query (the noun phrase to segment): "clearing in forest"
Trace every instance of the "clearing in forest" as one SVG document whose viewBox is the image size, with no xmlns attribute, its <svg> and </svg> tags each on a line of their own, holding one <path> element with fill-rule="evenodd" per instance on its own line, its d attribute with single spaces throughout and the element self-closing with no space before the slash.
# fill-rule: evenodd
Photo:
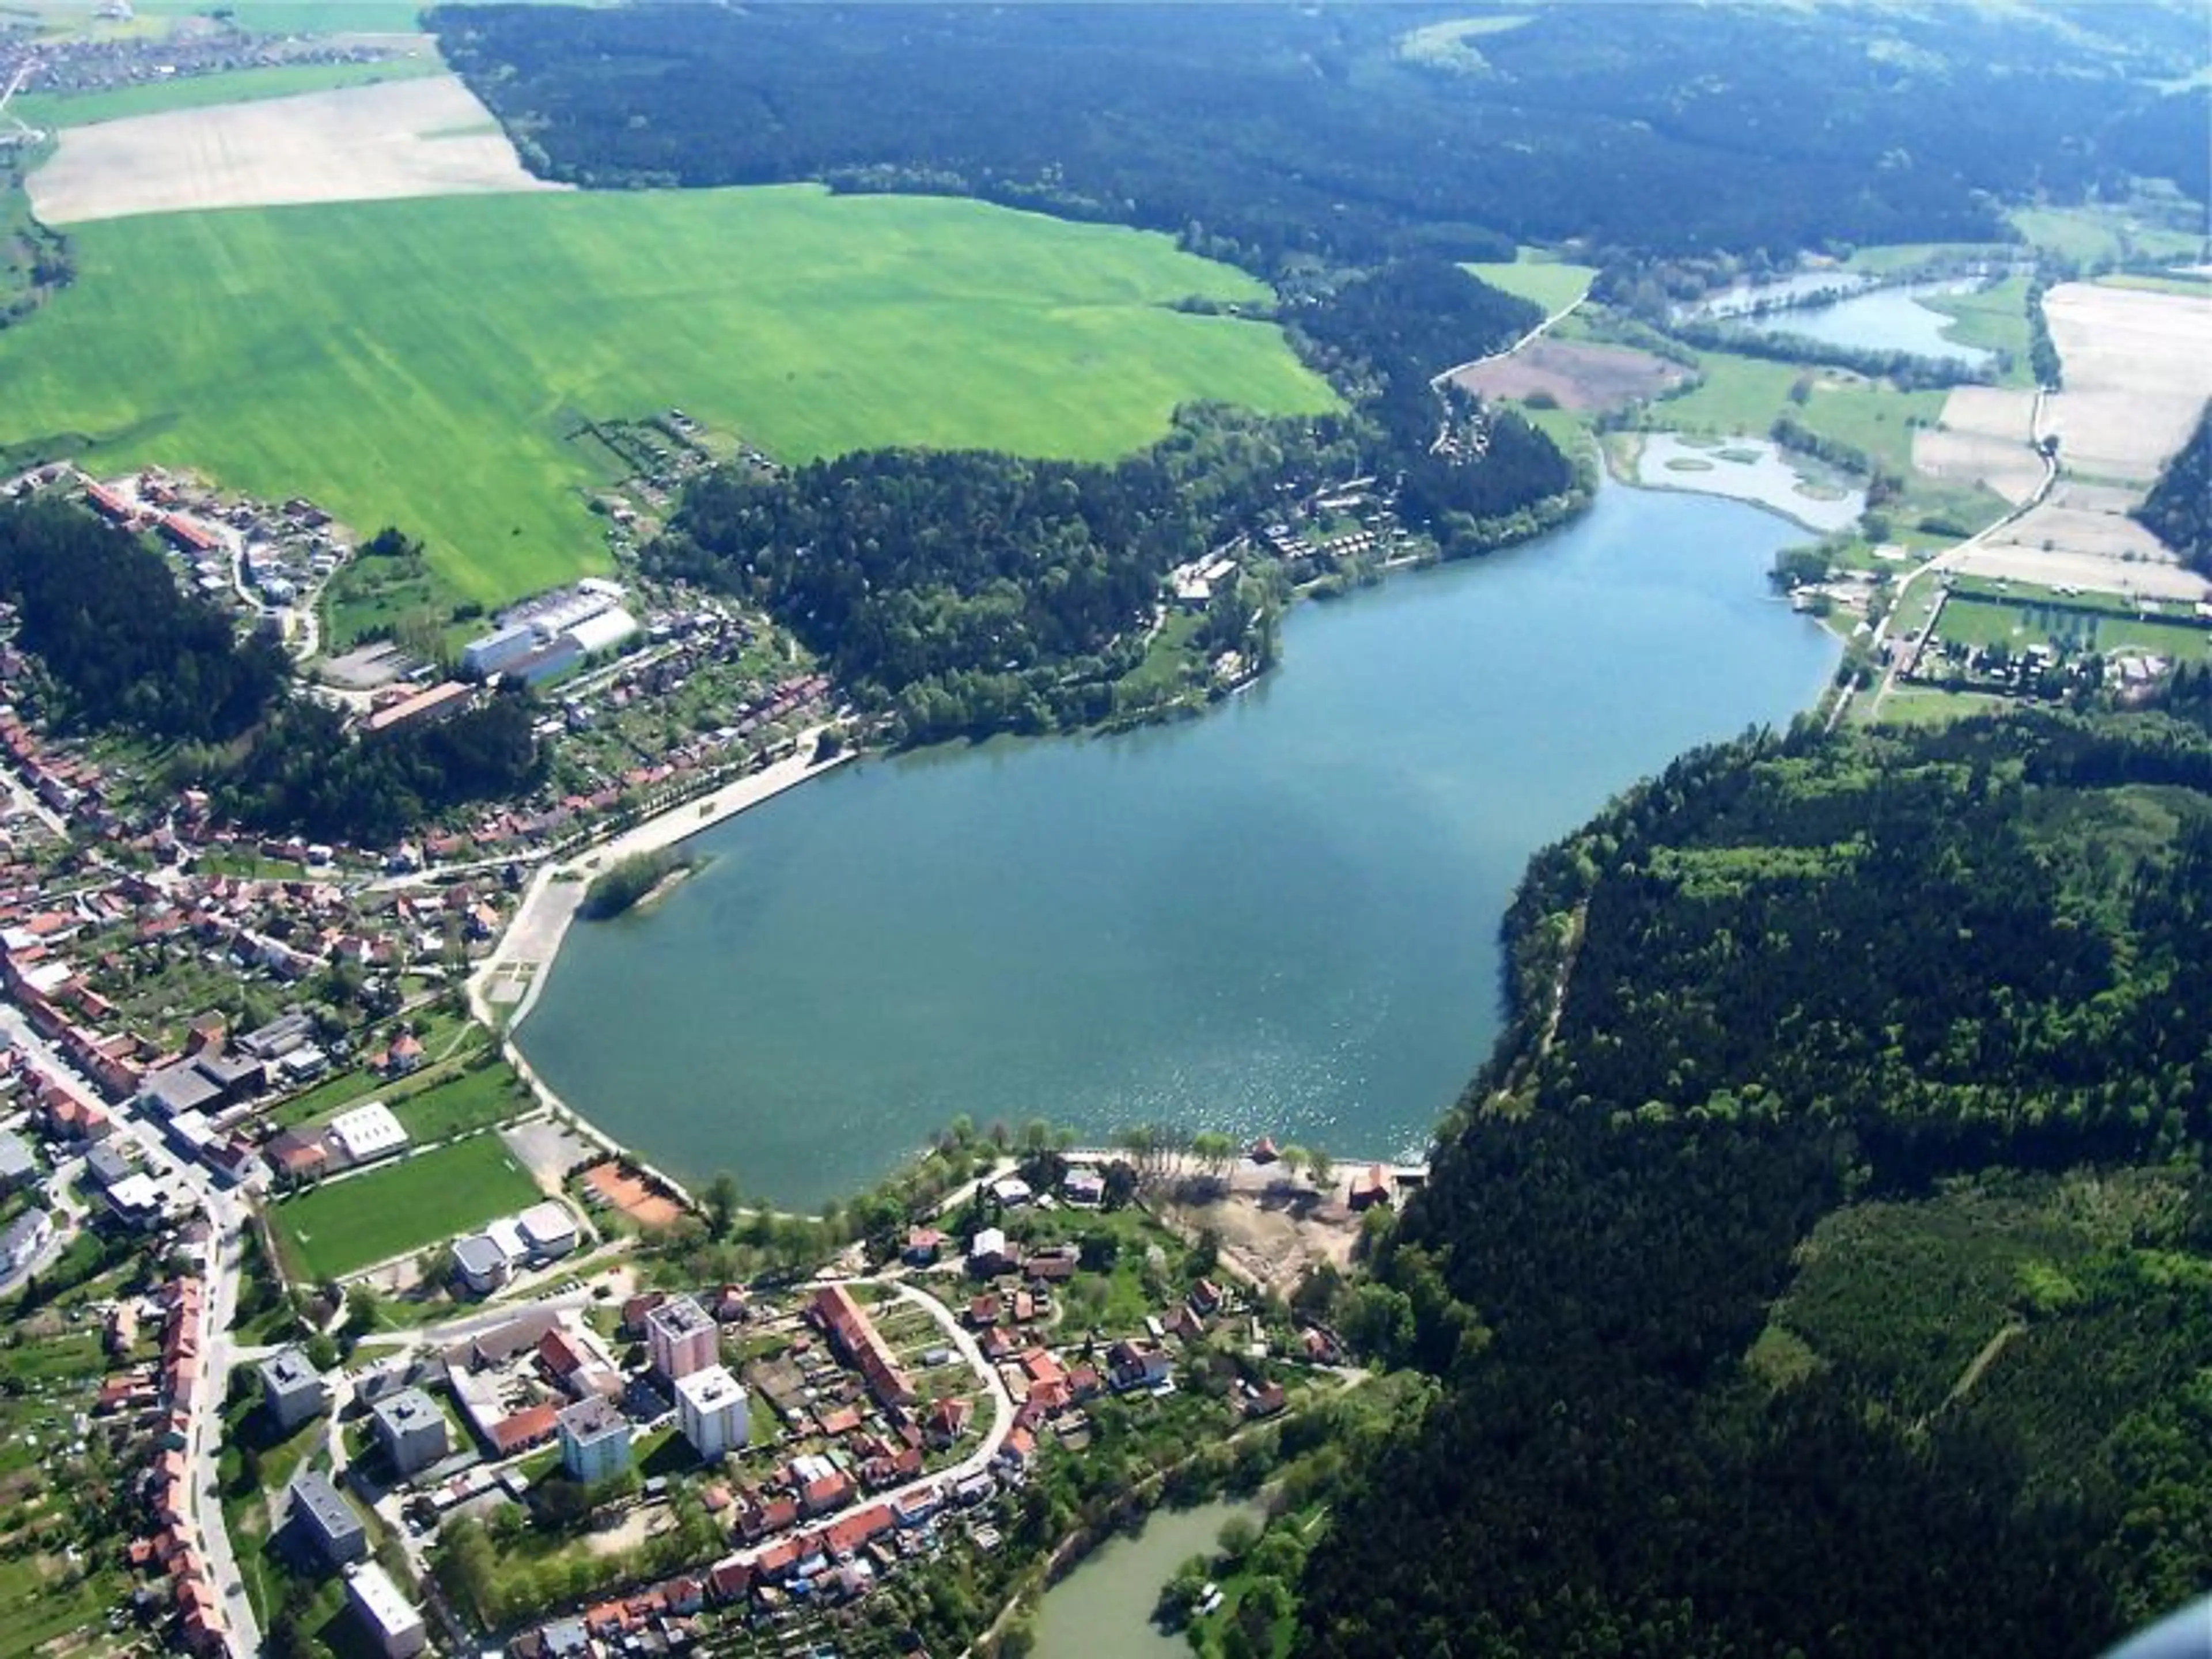
<svg viewBox="0 0 2212 1659">
<path fill-rule="evenodd" d="M 1528 300 L 1542 307 L 1547 315 L 1554 314 L 1584 298 L 1599 272 L 1595 267 L 1544 258 L 1530 249 L 1523 249 L 1512 263 L 1474 263 L 1463 267 L 1479 279 L 1500 290 Z"/>
<path fill-rule="evenodd" d="M 1069 223 L 959 199 L 830 196 L 801 187 L 677 192 L 550 192 L 137 217 L 88 224 L 71 233 L 78 279 L 27 322 L 0 334 L 0 453 L 74 454 L 95 471 L 159 461 L 263 496 L 307 495 L 365 533 L 391 521 L 421 537 L 453 598 L 494 604 L 606 565 L 601 522 L 588 509 L 612 459 L 571 440 L 582 418 L 639 417 L 672 407 L 792 461 L 876 446 L 981 447 L 1042 456 L 1110 459 L 1159 438 L 1178 404 L 1209 398 L 1282 415 L 1329 410 L 1336 400 L 1270 325 L 1175 309 L 1188 296 L 1242 304 L 1266 299 L 1255 280 L 1136 230 Z"/>
</svg>

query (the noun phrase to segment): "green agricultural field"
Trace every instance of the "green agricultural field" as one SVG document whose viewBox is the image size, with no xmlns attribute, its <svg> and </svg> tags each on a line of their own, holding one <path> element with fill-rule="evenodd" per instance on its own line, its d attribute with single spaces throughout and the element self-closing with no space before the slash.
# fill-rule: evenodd
<svg viewBox="0 0 2212 1659">
<path fill-rule="evenodd" d="M 252 102 L 308 93 L 445 73 L 443 61 L 427 47 L 415 55 L 368 63 L 288 64 L 174 79 L 151 84 L 81 94 L 25 94 L 9 107 L 32 125 L 50 129 L 73 127 L 161 112 Z"/>
<path fill-rule="evenodd" d="M 1593 267 L 1547 259 L 1535 250 L 1522 248 L 1515 263 L 1472 263 L 1462 267 L 1485 283 L 1541 306 L 1548 314 L 1555 313 L 1583 297 L 1598 273 Z"/>
<path fill-rule="evenodd" d="M 291 1278 L 320 1281 L 427 1247 L 530 1206 L 540 1194 L 495 1134 L 485 1133 L 357 1177 L 336 1181 L 273 1207 L 271 1221 Z"/>
<path fill-rule="evenodd" d="M 1986 256 L 1998 258 L 2018 254 L 2019 249 L 2007 246 L 1956 243 L 1917 243 L 1877 246 L 1858 248 L 1844 262 L 1846 269 L 1875 276 L 1886 276 L 1921 267 L 1938 261 Z"/>
<path fill-rule="evenodd" d="M 2124 210 L 2102 206 L 2060 209 L 2021 209 L 2008 215 L 2011 223 L 2033 246 L 2081 263 L 2142 257 L 2181 260 L 2201 258 L 2206 245 L 2204 237 L 2148 223 Z"/>
<path fill-rule="evenodd" d="M 1674 429 L 1717 435 L 1765 435 L 1778 416 L 1786 414 L 1819 434 L 1884 460 L 1901 474 L 1909 471 L 1913 419 L 1931 424 L 1940 417 L 1945 394 L 1940 392 L 1906 393 L 1849 373 L 1815 370 L 1723 352 L 1700 353 L 1704 384 L 1686 394 L 1653 404 L 1645 413 L 1646 424 L 1655 429 Z M 1790 401 L 1790 387 L 1808 371 L 1814 376 L 1809 393 L 1802 407 Z"/>
<path fill-rule="evenodd" d="M 395 521 L 423 539 L 454 596 L 493 604 L 605 566 L 599 525 L 586 508 L 608 465 L 567 440 L 580 416 L 631 418 L 674 406 L 793 461 L 875 445 L 988 447 L 1051 456 L 1107 459 L 1156 439 L 1179 404 L 1212 398 L 1285 414 L 1328 410 L 1335 399 L 1271 325 L 1173 309 L 1179 298 L 1261 301 L 1266 292 L 1243 273 L 1177 252 L 1164 236 L 1030 216 L 965 200 L 858 197 L 791 187 L 710 191 L 530 194 L 147 216 L 74 228 L 79 280 L 28 322 L 0 336 L 0 444 L 76 453 L 95 470 L 161 461 L 261 495 L 308 495 L 363 532 Z"/>
<path fill-rule="evenodd" d="M 2012 386 L 2033 386 L 2033 378 L 2029 367 L 2030 334 L 2027 313 L 2027 276 L 2014 275 L 1973 294 L 1923 295 L 1918 303 L 1954 319 L 1943 331 L 1945 337 L 1959 345 L 2008 353 L 2010 367 L 1999 383 Z"/>
</svg>

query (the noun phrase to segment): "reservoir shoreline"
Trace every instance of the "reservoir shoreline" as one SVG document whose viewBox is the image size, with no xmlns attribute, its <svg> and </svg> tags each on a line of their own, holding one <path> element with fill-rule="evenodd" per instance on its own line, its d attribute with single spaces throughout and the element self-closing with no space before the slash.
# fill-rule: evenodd
<svg viewBox="0 0 2212 1659">
<path fill-rule="evenodd" d="M 611 1134 L 556 1091 L 531 1064 L 513 1036 L 532 1012 L 589 888 L 587 871 L 606 867 L 622 858 L 667 850 L 857 757 L 851 749 L 817 761 L 820 740 L 827 726 L 817 726 L 799 734 L 793 755 L 747 776 L 685 801 L 566 859 L 550 860 L 538 867 L 494 951 L 477 966 L 466 984 L 471 1017 L 497 1035 L 501 1055 L 538 1101 L 611 1156 L 626 1160 L 661 1182 L 689 1206 L 696 1202 L 680 1180 L 641 1158 L 636 1150 Z M 495 990 L 504 981 L 519 981 L 520 994 L 502 1022 Z M 681 884 L 672 878 L 656 884 L 653 898 Z"/>
<path fill-rule="evenodd" d="M 1778 618 L 1764 578 L 1774 550 L 1800 532 L 1781 514 L 1693 493 L 1606 483 L 1583 516 L 1526 544 L 1293 610 L 1284 666 L 1196 720 L 1078 744 L 1008 739 L 901 753 L 721 830 L 708 862 L 672 904 L 563 941 L 581 885 L 541 874 L 519 922 L 471 988 L 496 1030 L 488 985 L 514 1006 L 508 1038 L 550 994 L 558 1020 L 531 1018 L 517 1066 L 571 1115 L 587 1100 L 603 1145 L 647 1128 L 649 1155 L 693 1179 L 726 1166 L 770 1201 L 799 1210 L 866 1187 L 954 1116 L 1067 1123 L 1096 1144 L 1118 1122 L 1158 1121 L 1398 1154 L 1425 1139 L 1494 1036 L 1496 921 L 1529 854 L 1687 746 L 1803 713 L 1826 690 L 1838 646 L 1814 623 Z M 599 859 L 708 827 L 694 805 L 661 817 Z M 1208 966 L 1224 950 L 1261 964 L 1250 975 Z M 826 769 L 786 763 L 778 793 Z"/>
</svg>

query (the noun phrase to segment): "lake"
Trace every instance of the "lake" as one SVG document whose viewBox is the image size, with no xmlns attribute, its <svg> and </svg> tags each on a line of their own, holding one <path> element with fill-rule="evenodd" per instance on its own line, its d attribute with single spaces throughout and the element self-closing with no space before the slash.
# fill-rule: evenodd
<svg viewBox="0 0 2212 1659">
<path fill-rule="evenodd" d="M 1188 1659 L 1191 1650 L 1183 1635 L 1163 1633 L 1150 1620 L 1160 1591 L 1190 1556 L 1214 1554 L 1223 1525 L 1233 1516 L 1244 1516 L 1258 1526 L 1265 1517 L 1262 1504 L 1224 1500 L 1183 1510 L 1159 1510 L 1149 1516 L 1137 1536 L 1117 1535 L 1099 1547 L 1041 1598 L 1036 1613 L 1035 1659 Z"/>
<path fill-rule="evenodd" d="M 1089 1138 L 1134 1121 L 1168 1121 L 1375 1157 L 1419 1149 L 1499 1030 L 1499 920 L 1529 854 L 1686 748 L 1763 722 L 1783 723 L 1817 698 L 1839 654 L 1832 637 L 1771 596 L 1764 579 L 1774 552 L 1803 533 L 1759 508 L 1707 496 L 1607 486 L 1578 522 L 1519 549 L 1296 609 L 1285 627 L 1285 666 L 1202 719 L 1107 738 L 1005 739 L 848 765 L 708 831 L 690 844 L 708 864 L 648 912 L 572 929 L 518 1042 L 549 1085 L 607 1132 L 684 1179 L 730 1169 L 746 1192 L 807 1208 L 877 1179 L 953 1117 L 1074 1124 Z"/>
<path fill-rule="evenodd" d="M 1675 307 L 1674 319 L 1742 319 L 1763 309 L 1802 306 L 1818 296 L 1836 296 L 1854 293 L 1871 285 L 1874 279 L 1863 274 L 1838 269 L 1802 271 L 1759 282 L 1739 281 L 1690 305 Z"/>
<path fill-rule="evenodd" d="M 1994 353 L 1945 338 L 1944 331 L 1953 325 L 1953 319 L 1919 302 L 1921 296 L 1971 293 L 1982 284 L 1976 279 L 1887 287 L 1826 304 L 1798 306 L 1733 319 L 1740 326 L 1756 333 L 1796 336 L 1850 349 L 1883 352 L 1898 351 L 1978 368 L 1994 361 Z"/>
</svg>

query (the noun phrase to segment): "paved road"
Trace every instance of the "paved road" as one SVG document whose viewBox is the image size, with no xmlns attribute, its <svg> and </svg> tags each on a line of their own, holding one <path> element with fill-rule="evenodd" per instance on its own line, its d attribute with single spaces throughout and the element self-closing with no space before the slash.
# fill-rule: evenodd
<svg viewBox="0 0 2212 1659">
<path fill-rule="evenodd" d="M 1431 386 L 1438 386 L 1462 373 L 1511 356 L 1540 338 L 1559 323 L 1583 306 L 1589 297 L 1586 292 L 1557 312 L 1547 315 L 1527 333 L 1502 350 L 1454 366 L 1432 377 Z"/>
<path fill-rule="evenodd" d="M 1955 568 L 1968 561 L 1995 532 L 2019 520 L 2045 500 L 2057 482 L 2059 465 L 2055 456 L 2040 450 L 2040 428 L 2048 393 L 2039 388 L 2031 412 L 2027 443 L 2039 450 L 2045 477 L 2032 495 L 1990 524 L 1955 545 L 1938 552 L 1905 574 L 1899 582 L 1892 603 L 1869 641 L 1878 659 L 1892 619 L 1902 614 L 1907 593 L 1923 575 Z M 1940 603 L 1907 648 L 1897 653 L 1886 666 L 1869 702 L 1866 718 L 1869 724 L 1878 717 L 1882 703 L 1893 690 L 1902 662 L 1923 650 L 1942 611 Z M 1841 722 L 1854 697 L 1848 690 L 1833 702 L 1824 729 L 1832 732 Z"/>
<path fill-rule="evenodd" d="M 1015 1407 L 997 1370 L 984 1359 L 979 1346 L 944 1302 L 902 1280 L 887 1278 L 839 1279 L 844 1285 L 880 1284 L 898 1297 L 922 1309 L 939 1327 L 981 1378 L 992 1402 L 993 1421 L 975 1450 L 955 1465 L 915 1479 L 888 1491 L 863 1495 L 837 1512 L 810 1520 L 805 1529 L 810 1532 L 829 1525 L 855 1510 L 874 1504 L 894 1504 L 929 1487 L 949 1488 L 990 1468 L 1013 1428 Z M 752 1563 L 781 1540 L 770 1539 L 719 1559 Z"/>
<path fill-rule="evenodd" d="M 210 1574 L 222 1597 L 228 1622 L 228 1654 L 248 1659 L 261 1650 L 262 1637 L 243 1587 L 220 1504 L 217 1486 L 222 1435 L 220 1414 L 235 1358 L 228 1330 L 236 1311 L 247 1209 L 241 1195 L 219 1188 L 206 1170 L 178 1158 L 155 1127 L 128 1108 L 109 1109 L 118 1127 L 138 1145 L 149 1168 L 173 1180 L 190 1194 L 211 1224 L 199 1346 L 202 1360 L 197 1387 L 188 1401 L 187 1486 L 192 1521 L 198 1528 Z M 99 1092 L 33 1030 L 18 1009 L 0 1004 L 0 1032 L 82 1102 L 100 1103 Z"/>
</svg>

